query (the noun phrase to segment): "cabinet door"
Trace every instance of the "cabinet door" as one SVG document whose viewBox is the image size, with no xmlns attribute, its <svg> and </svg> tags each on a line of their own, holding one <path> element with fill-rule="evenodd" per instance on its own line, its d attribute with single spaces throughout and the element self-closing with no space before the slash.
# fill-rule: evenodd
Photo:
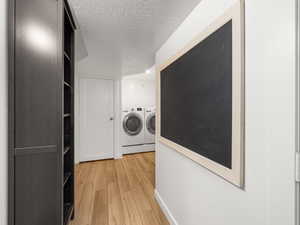
<svg viewBox="0 0 300 225">
<path fill-rule="evenodd" d="M 61 120 L 60 116 L 61 112 L 61 99 L 62 93 L 61 89 L 62 73 L 60 70 L 60 55 L 59 51 L 61 39 L 60 25 L 60 13 L 61 13 L 59 1 L 55 0 L 15 0 L 15 103 L 14 127 L 15 139 L 15 183 L 15 225 L 57 225 L 61 224 L 62 218 L 61 188 L 62 178 L 60 174 L 61 168 Z"/>
<path fill-rule="evenodd" d="M 31 150 L 22 151 L 16 150 L 15 169 L 15 197 L 16 201 L 15 210 L 15 225 L 60 225 L 59 206 L 58 204 L 60 200 L 58 190 L 59 183 L 57 177 L 57 172 L 58 158 L 56 154 L 56 146 Z"/>
</svg>

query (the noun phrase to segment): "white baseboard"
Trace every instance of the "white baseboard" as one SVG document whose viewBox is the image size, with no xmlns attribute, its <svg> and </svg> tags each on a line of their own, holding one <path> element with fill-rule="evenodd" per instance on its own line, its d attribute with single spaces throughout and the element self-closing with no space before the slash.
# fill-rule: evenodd
<svg viewBox="0 0 300 225">
<path fill-rule="evenodd" d="M 169 209 L 166 204 L 161 197 L 158 191 L 155 189 L 154 195 L 159 205 L 163 212 L 170 224 L 171 225 L 178 225 L 178 224 L 174 217 Z"/>
<path fill-rule="evenodd" d="M 115 157 L 110 154 L 105 154 L 107 155 L 97 156 L 89 156 L 81 157 L 80 162 L 84 162 L 95 161 L 102 160 L 111 159 L 115 159 L 113 158 Z"/>
<path fill-rule="evenodd" d="M 123 155 L 121 154 L 116 154 L 114 157 L 114 159 L 122 159 L 123 157 Z"/>
<path fill-rule="evenodd" d="M 144 152 L 155 151 L 155 145 L 153 144 L 144 144 L 144 145 L 128 146 L 124 146 L 120 147 L 122 148 L 122 153 L 125 154 L 142 153 Z"/>
</svg>

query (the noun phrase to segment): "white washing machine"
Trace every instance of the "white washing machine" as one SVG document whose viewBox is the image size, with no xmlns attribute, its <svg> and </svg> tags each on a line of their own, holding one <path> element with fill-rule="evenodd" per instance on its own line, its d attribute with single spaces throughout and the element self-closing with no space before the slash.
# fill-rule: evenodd
<svg viewBox="0 0 300 225">
<path fill-rule="evenodd" d="M 131 146 L 140 145 L 144 144 L 144 109 L 142 108 L 136 107 L 138 108 L 124 109 L 122 112 L 122 125 L 121 123 L 122 129 L 122 146 L 124 147 Z"/>
<path fill-rule="evenodd" d="M 155 142 L 155 108 L 149 108 L 145 109 L 145 139 L 144 143 L 147 144 L 154 144 Z"/>
</svg>

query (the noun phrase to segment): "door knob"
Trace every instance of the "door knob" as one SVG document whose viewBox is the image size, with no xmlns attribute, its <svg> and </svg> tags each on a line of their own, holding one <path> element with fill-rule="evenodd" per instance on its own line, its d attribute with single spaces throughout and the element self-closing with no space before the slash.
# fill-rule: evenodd
<svg viewBox="0 0 300 225">
<path fill-rule="evenodd" d="M 110 117 L 110 121 L 113 121 L 114 119 L 114 117 Z"/>
</svg>

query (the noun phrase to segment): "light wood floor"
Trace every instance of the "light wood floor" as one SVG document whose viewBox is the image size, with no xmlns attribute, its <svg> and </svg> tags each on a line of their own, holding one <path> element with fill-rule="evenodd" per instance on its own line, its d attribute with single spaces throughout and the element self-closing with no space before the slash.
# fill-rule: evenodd
<svg viewBox="0 0 300 225">
<path fill-rule="evenodd" d="M 154 198 L 154 184 L 155 180 L 154 174 L 155 166 L 154 153 L 142 153 L 140 154 L 128 155 L 118 160 L 109 160 L 92 162 L 79 164 L 76 168 L 76 190 L 75 213 L 75 218 L 70 225 L 167 225 L 169 224 L 160 209 Z"/>
</svg>

